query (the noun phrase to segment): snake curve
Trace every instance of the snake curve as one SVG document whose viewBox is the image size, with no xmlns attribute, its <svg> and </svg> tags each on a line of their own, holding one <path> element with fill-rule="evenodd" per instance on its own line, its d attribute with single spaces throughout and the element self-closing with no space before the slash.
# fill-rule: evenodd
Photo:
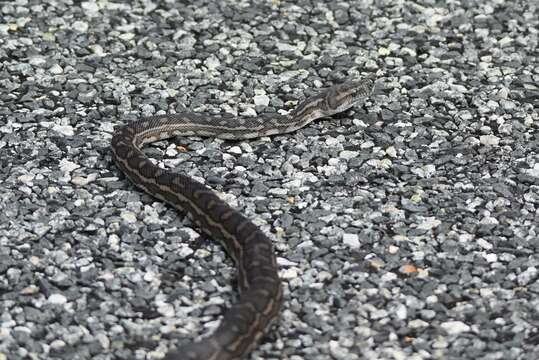
<svg viewBox="0 0 539 360">
<path fill-rule="evenodd" d="M 225 139 L 238 140 L 292 132 L 319 118 L 327 117 L 343 111 L 364 100 L 371 92 L 375 81 L 371 76 L 359 80 L 346 82 L 328 88 L 298 104 L 288 115 L 273 114 L 250 118 L 213 116 L 194 113 L 185 113 L 151 116 L 116 128 L 111 140 L 112 156 L 118 167 L 134 184 L 153 196 L 172 205 L 176 209 L 187 214 L 202 231 L 221 242 L 236 264 L 238 275 L 239 301 L 226 311 L 220 324 L 212 334 L 200 340 L 180 347 L 166 354 L 165 360 L 240 360 L 245 358 L 261 340 L 278 316 L 283 300 L 283 292 L 271 240 L 248 219 L 228 205 L 206 186 L 184 174 L 171 172 L 154 165 L 140 149 L 145 144 L 175 136 L 211 136 Z"/>
</svg>

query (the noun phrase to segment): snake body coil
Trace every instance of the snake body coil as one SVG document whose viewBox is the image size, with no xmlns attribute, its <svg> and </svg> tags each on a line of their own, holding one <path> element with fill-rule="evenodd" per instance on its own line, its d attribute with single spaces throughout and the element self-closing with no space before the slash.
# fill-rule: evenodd
<svg viewBox="0 0 539 360">
<path fill-rule="evenodd" d="M 220 324 L 214 333 L 198 341 L 169 352 L 165 360 L 241 360 L 258 344 L 278 315 L 282 303 L 283 293 L 271 240 L 249 220 L 228 205 L 206 186 L 185 175 L 168 171 L 154 165 L 139 148 L 144 144 L 176 136 L 212 136 L 227 139 L 246 139 L 295 131 L 316 119 L 333 115 L 349 108 L 369 95 L 373 86 L 373 80 L 368 78 L 361 81 L 352 81 L 331 87 L 302 102 L 287 115 L 275 115 L 250 118 L 217 117 L 188 113 L 152 116 L 118 128 L 114 133 L 111 144 L 113 157 L 116 164 L 133 183 L 155 197 L 170 204 L 180 211 L 186 212 L 201 230 L 222 242 L 228 253 L 235 261 L 238 272 L 239 302 L 226 311 Z"/>
</svg>

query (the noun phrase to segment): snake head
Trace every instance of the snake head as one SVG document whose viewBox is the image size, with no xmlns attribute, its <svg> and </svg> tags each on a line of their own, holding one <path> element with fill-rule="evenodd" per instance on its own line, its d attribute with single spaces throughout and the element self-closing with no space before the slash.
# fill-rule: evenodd
<svg viewBox="0 0 539 360">
<path fill-rule="evenodd" d="M 291 111 L 288 118 L 290 122 L 303 124 L 301 126 L 295 127 L 296 129 L 315 119 L 323 117 L 328 117 L 346 110 L 357 103 L 365 100 L 371 93 L 374 87 L 374 76 L 368 76 L 362 79 L 349 81 L 333 86 L 324 90 L 316 95 L 308 98 L 299 104 L 295 109 Z"/>
<path fill-rule="evenodd" d="M 374 77 L 370 76 L 359 80 L 348 81 L 338 85 L 333 86 L 326 90 L 325 97 L 325 102 L 327 106 L 327 115 L 332 115 L 343 111 L 351 107 L 357 103 L 365 100 L 371 93 L 374 87 Z"/>
</svg>

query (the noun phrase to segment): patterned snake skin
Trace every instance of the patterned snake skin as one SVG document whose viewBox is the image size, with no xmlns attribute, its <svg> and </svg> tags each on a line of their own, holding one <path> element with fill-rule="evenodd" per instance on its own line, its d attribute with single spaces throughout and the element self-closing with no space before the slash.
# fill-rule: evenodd
<svg viewBox="0 0 539 360">
<path fill-rule="evenodd" d="M 187 213 L 199 228 L 212 237 L 219 240 L 236 263 L 240 295 L 239 302 L 226 311 L 220 324 L 214 333 L 198 341 L 169 352 L 164 359 L 171 360 L 220 360 L 243 359 L 260 341 L 277 318 L 282 304 L 283 293 L 271 240 L 248 219 L 228 205 L 206 186 L 183 174 L 167 171 L 153 164 L 140 149 L 144 144 L 180 135 L 208 136 L 237 140 L 292 132 L 319 118 L 327 117 L 343 111 L 364 100 L 372 91 L 374 80 L 370 77 L 362 80 L 346 82 L 329 88 L 302 102 L 286 116 L 276 114 L 250 118 L 209 116 L 192 113 L 184 113 L 149 117 L 118 128 L 114 132 L 111 143 L 113 158 L 116 164 L 133 183 L 155 197 L 170 204 L 181 212 Z"/>
</svg>

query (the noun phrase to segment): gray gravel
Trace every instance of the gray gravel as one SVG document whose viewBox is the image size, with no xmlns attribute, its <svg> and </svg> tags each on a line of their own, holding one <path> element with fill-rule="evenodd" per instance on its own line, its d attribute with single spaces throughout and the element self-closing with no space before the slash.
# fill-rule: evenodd
<svg viewBox="0 0 539 360">
<path fill-rule="evenodd" d="M 378 74 L 377 91 L 363 106 L 290 135 L 239 143 L 193 138 L 158 143 L 147 151 L 162 164 L 205 181 L 270 234 L 274 240 L 287 298 L 279 324 L 253 354 L 251 359 L 536 359 L 539 352 L 539 78 L 538 43 L 539 13 L 536 1 L 269 1 L 182 1 L 92 2 L 19 0 L 0 2 L 0 359 L 159 359 L 172 346 L 185 343 L 215 327 L 224 309 L 236 300 L 234 265 L 216 242 L 199 236 L 186 217 L 135 189 L 112 163 L 108 146 L 114 126 L 148 114 L 185 110 L 251 115 L 292 109 L 297 100 L 321 87 L 363 74 Z"/>
</svg>

